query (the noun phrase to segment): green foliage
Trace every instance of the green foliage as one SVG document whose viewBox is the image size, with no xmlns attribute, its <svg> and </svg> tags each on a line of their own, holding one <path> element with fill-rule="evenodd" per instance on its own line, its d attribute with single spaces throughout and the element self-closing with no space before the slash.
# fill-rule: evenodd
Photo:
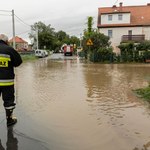
<svg viewBox="0 0 150 150">
<path fill-rule="evenodd" d="M 43 23 L 39 21 L 40 22 L 34 23 L 35 24 L 31 26 L 31 27 L 33 31 L 38 32 L 39 48 L 42 49 L 46 48 L 47 49 L 51 49 L 52 46 L 54 41 L 54 28 L 51 27 L 51 25 L 46 25 Z M 37 34 L 33 33 L 29 35 L 30 38 L 37 42 L 36 35 Z"/>
<path fill-rule="evenodd" d="M 89 34 L 89 35 L 93 32 L 93 28 L 92 27 L 94 23 L 93 21 L 93 17 L 89 16 L 88 18 L 87 27 L 87 34 Z"/>
<path fill-rule="evenodd" d="M 75 36 L 71 36 L 69 40 L 68 40 L 70 44 L 74 44 L 79 45 L 80 41 L 79 38 L 78 38 Z"/>
<path fill-rule="evenodd" d="M 76 36 L 71 36 L 71 37 L 65 32 L 61 30 L 62 31 L 55 32 L 55 29 L 50 26 L 52 25 L 46 25 L 43 23 L 39 21 L 40 22 L 34 23 L 35 24 L 31 26 L 31 27 L 34 32 L 30 34 L 29 33 L 29 37 L 33 40 L 31 41 L 34 41 L 35 46 L 37 41 L 35 31 L 37 31 L 38 28 L 38 37 L 39 45 L 39 49 L 43 49 L 59 51 L 61 48 L 61 47 L 64 43 L 69 44 L 74 44 L 79 45 L 79 38 L 75 37 Z"/>
<path fill-rule="evenodd" d="M 91 60 L 89 61 L 98 62 L 107 61 L 111 58 L 112 54 L 112 48 L 110 46 L 111 43 L 109 41 L 109 37 L 104 35 L 105 34 L 101 34 L 98 30 L 93 29 L 93 17 L 89 16 L 91 17 L 88 17 L 87 25 L 87 29 L 85 31 L 84 29 L 84 34 L 82 42 L 82 44 L 84 52 L 85 58 Z M 91 40 L 92 41 L 92 45 L 87 45 L 88 40 Z"/>
<path fill-rule="evenodd" d="M 98 30 L 90 29 L 91 27 L 89 23 L 87 29 L 89 30 L 85 30 L 82 43 L 85 55 L 85 58 L 91 60 L 89 61 L 98 62 L 109 61 L 112 55 L 112 48 L 110 46 L 111 42 L 110 44 L 109 37 L 104 35 L 105 34 L 101 34 Z M 90 38 L 91 40 L 93 44 L 94 45 L 87 45 L 87 42 Z"/>
<path fill-rule="evenodd" d="M 145 62 L 146 59 L 150 59 L 150 41 L 144 41 L 138 44 L 132 43 L 134 42 L 125 43 L 121 43 L 118 47 L 120 48 L 121 52 L 121 61 L 124 62 Z"/>
<path fill-rule="evenodd" d="M 133 52 L 134 47 L 134 43 L 133 42 L 127 43 L 121 44 L 117 47 L 120 48 L 121 52 L 121 53 L 125 53 L 128 52 L 130 54 L 134 53 Z"/>
<path fill-rule="evenodd" d="M 137 50 L 150 50 L 150 41 L 146 40 L 142 42 L 136 46 Z"/>
<path fill-rule="evenodd" d="M 124 43 L 123 45 L 123 43 L 118 46 L 120 48 L 121 52 L 121 61 L 124 62 L 129 62 L 138 61 L 139 53 L 137 49 L 136 48 L 135 44 L 132 42 L 128 42 L 130 43 Z"/>
<path fill-rule="evenodd" d="M 83 58 L 84 56 L 85 58 L 85 53 L 86 52 L 82 51 L 78 53 L 79 57 Z"/>
<path fill-rule="evenodd" d="M 143 55 L 144 59 L 150 59 L 150 51 L 144 51 Z"/>
<path fill-rule="evenodd" d="M 147 60 L 145 59 L 150 59 L 150 41 L 147 40 L 142 42 L 136 46 L 137 50 L 142 51 L 142 56 L 141 56 L 143 61 Z"/>
<path fill-rule="evenodd" d="M 37 59 L 37 56 L 36 58 L 34 54 L 32 55 L 27 54 L 25 55 L 21 55 L 22 60 L 25 61 L 29 60 L 33 60 Z"/>
<path fill-rule="evenodd" d="M 58 41 L 62 41 L 67 40 L 69 39 L 69 35 L 65 34 L 67 33 L 61 30 L 57 32 L 56 31 L 55 35 Z"/>
<path fill-rule="evenodd" d="M 150 102 L 150 84 L 148 87 L 135 90 L 138 95 L 139 95 L 146 100 Z"/>
</svg>

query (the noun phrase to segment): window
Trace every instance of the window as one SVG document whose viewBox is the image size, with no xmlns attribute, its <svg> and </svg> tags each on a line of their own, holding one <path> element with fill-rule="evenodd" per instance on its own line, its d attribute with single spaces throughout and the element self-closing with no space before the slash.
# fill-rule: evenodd
<svg viewBox="0 0 150 150">
<path fill-rule="evenodd" d="M 108 15 L 108 20 L 111 21 L 112 21 L 112 15 Z"/>
<path fill-rule="evenodd" d="M 112 33 L 113 35 L 112 30 L 108 30 L 108 35 L 111 39 L 112 37 Z"/>
<path fill-rule="evenodd" d="M 132 30 L 128 30 L 128 38 L 129 36 L 128 40 L 132 40 Z"/>
<path fill-rule="evenodd" d="M 132 35 L 132 30 L 128 30 L 128 35 Z"/>
<path fill-rule="evenodd" d="M 122 20 L 123 19 L 123 15 L 121 14 L 118 15 L 118 20 Z"/>
</svg>

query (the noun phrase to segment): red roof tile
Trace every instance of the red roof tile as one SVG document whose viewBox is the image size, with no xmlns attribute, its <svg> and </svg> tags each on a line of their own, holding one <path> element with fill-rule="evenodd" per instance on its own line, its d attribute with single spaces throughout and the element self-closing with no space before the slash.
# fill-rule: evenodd
<svg viewBox="0 0 150 150">
<path fill-rule="evenodd" d="M 103 7 L 98 9 L 98 15 L 99 13 L 98 18 L 99 18 L 98 23 L 98 27 L 104 26 L 108 26 L 106 25 L 101 25 L 100 15 L 102 14 L 117 13 L 117 12 L 120 13 L 125 13 L 130 12 L 131 14 L 131 21 L 129 25 L 128 23 L 128 26 L 135 26 L 150 25 L 150 4 L 146 4 L 148 5 L 132 6 L 125 6 L 119 7 L 121 6 L 117 7 L 113 6 L 114 7 Z M 119 24 L 116 26 L 125 26 L 120 24 Z M 110 26 L 115 26 L 113 25 L 107 25 Z M 125 25 L 127 26 L 127 24 Z"/>
<path fill-rule="evenodd" d="M 21 38 L 17 36 L 15 38 L 15 42 L 18 43 L 29 43 L 27 42 Z M 13 38 L 9 40 L 9 43 L 12 43 L 13 42 Z"/>
</svg>

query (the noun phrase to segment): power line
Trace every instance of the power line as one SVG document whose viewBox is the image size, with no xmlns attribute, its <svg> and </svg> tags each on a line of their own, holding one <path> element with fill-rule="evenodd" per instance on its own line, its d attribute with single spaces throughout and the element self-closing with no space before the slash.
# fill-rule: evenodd
<svg viewBox="0 0 150 150">
<path fill-rule="evenodd" d="M 12 11 L 4 10 L 0 10 L 0 12 L 9 12 L 10 13 Z M 5 16 L 10 16 L 12 15 L 6 14 L 0 14 L 0 15 Z"/>
<path fill-rule="evenodd" d="M 30 25 L 25 22 L 19 17 L 15 14 L 14 15 L 18 20 L 24 24 L 29 27 L 31 27 L 31 25 Z M 4 10 L 0 10 L 0 11 L 5 12 L 11 12 L 13 11 Z M 0 14 L 0 15 L 7 16 L 11 16 L 13 14 L 9 15 L 5 14 Z"/>
<path fill-rule="evenodd" d="M 25 34 L 30 32 L 30 30 L 29 30 L 16 34 L 19 35 Z"/>
<path fill-rule="evenodd" d="M 12 11 L 4 10 L 0 10 L 1 11 L 6 12 L 10 12 Z"/>
<path fill-rule="evenodd" d="M 115 6 L 118 1 L 119 0 L 117 0 L 116 1 L 114 4 Z"/>
<path fill-rule="evenodd" d="M 2 16 L 10 16 L 12 15 L 4 14 L 0 14 Z"/>
<path fill-rule="evenodd" d="M 30 27 L 32 26 L 26 23 L 21 19 L 17 16 L 16 15 L 14 16 L 24 24 L 29 27 Z"/>
</svg>

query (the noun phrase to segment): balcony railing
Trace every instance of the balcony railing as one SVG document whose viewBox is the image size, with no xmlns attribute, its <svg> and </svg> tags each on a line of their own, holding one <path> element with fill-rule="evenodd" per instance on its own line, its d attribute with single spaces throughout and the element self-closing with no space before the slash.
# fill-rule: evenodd
<svg viewBox="0 0 150 150">
<path fill-rule="evenodd" d="M 141 42 L 145 40 L 145 35 L 123 35 L 122 38 L 122 42 L 127 42 L 131 41 L 136 42 Z"/>
</svg>

